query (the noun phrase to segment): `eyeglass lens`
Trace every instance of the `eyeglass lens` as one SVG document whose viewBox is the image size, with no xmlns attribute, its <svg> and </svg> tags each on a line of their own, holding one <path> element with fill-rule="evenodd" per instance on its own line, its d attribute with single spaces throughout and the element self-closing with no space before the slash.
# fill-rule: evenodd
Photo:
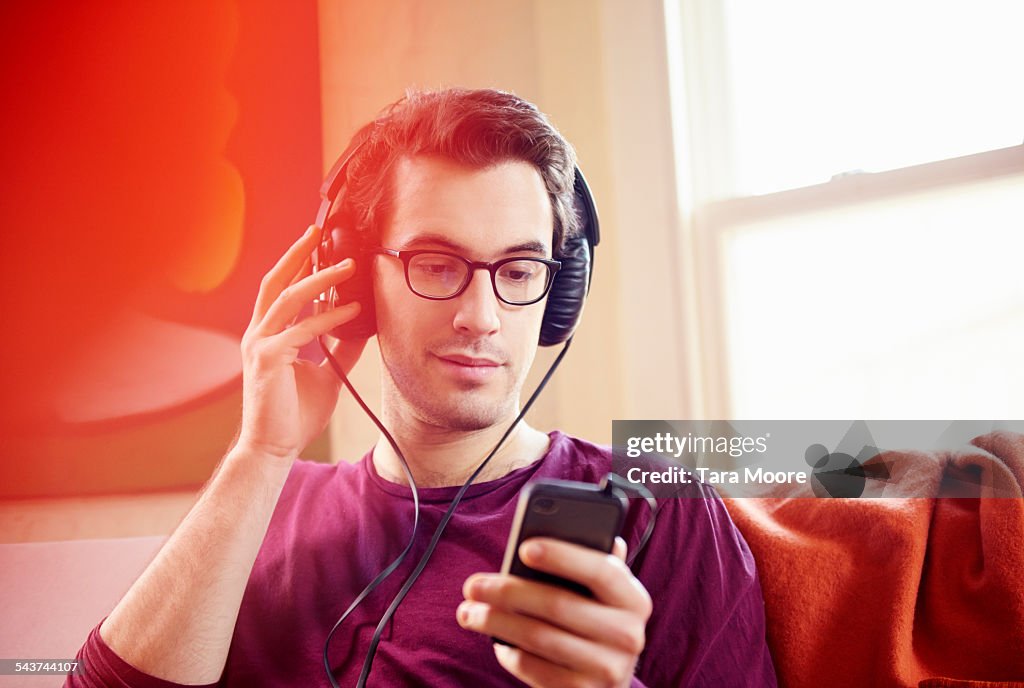
<svg viewBox="0 0 1024 688">
<path fill-rule="evenodd" d="M 469 266 L 457 257 L 439 253 L 423 253 L 411 259 L 408 266 L 408 274 L 410 285 L 414 291 L 424 296 L 435 298 L 447 298 L 457 293 L 468 279 Z M 527 259 L 519 259 L 502 264 L 495 273 L 493 282 L 500 298 L 511 303 L 526 303 L 540 298 L 546 289 L 550 270 L 543 262 Z"/>
</svg>

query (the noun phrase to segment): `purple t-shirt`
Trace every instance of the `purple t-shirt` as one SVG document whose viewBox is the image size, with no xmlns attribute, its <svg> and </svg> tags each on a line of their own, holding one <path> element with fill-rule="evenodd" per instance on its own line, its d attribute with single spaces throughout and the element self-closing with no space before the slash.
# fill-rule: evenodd
<svg viewBox="0 0 1024 688">
<path fill-rule="evenodd" d="M 331 465 L 297 460 L 285 484 L 245 591 L 223 676 L 217 686 L 327 686 L 322 657 L 325 636 L 355 597 L 405 547 L 413 522 L 412 490 L 379 477 L 368 454 L 359 463 Z M 651 541 L 632 567 L 653 598 L 654 610 L 647 627 L 647 646 L 637 665 L 634 686 L 776 686 L 773 664 L 765 640 L 764 605 L 752 554 L 713 489 L 694 483 L 697 498 L 670 499 L 662 506 Z M 368 686 L 523 686 L 497 663 L 489 637 L 460 628 L 455 617 L 463 582 L 470 574 L 499 570 L 521 487 L 534 478 L 557 478 L 596 483 L 611 469 L 611 451 L 555 431 L 547 455 L 494 481 L 470 485 L 426 568 L 382 634 Z M 402 565 L 364 601 L 334 635 L 330 657 L 339 686 L 355 686 L 376 623 L 422 554 L 458 487 L 420 488 L 421 520 L 417 543 Z M 168 688 L 179 685 L 151 677 L 123 662 L 103 641 L 96 626 L 78 655 L 88 673 L 68 679 L 68 687 L 129 686 L 136 688 Z M 642 500 L 635 500 L 622 537 L 635 549 L 650 515 Z"/>
</svg>

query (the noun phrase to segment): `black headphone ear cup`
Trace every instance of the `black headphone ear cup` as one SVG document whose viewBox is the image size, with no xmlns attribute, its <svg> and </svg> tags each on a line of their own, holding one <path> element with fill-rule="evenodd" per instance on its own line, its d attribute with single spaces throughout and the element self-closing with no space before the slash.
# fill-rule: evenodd
<svg viewBox="0 0 1024 688">
<path fill-rule="evenodd" d="M 559 260 L 563 263 L 556 275 L 547 299 L 546 307 L 541 327 L 539 345 L 550 346 L 564 342 L 572 335 L 580 319 L 587 294 L 590 271 L 590 246 L 585 235 L 567 240 Z"/>
<path fill-rule="evenodd" d="M 332 308 L 342 306 L 350 302 L 356 301 L 360 303 L 360 311 L 354 319 L 330 331 L 331 335 L 339 339 L 365 339 L 374 335 L 376 331 L 375 305 L 372 278 L 372 263 L 373 255 L 365 250 L 361 235 L 355 231 L 346 229 L 335 222 L 329 220 L 327 224 L 331 239 L 326 253 L 327 265 L 333 265 L 350 256 L 355 262 L 355 272 L 350 278 L 338 284 L 335 289 Z"/>
</svg>

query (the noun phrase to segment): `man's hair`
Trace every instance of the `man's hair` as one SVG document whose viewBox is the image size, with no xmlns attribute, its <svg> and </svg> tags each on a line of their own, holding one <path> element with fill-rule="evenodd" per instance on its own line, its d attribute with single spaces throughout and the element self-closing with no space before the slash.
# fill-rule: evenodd
<svg viewBox="0 0 1024 688">
<path fill-rule="evenodd" d="M 352 142 L 360 142 L 345 170 L 345 191 L 337 211 L 340 221 L 355 229 L 378 237 L 389 215 L 393 198 L 392 171 L 398 159 L 420 155 L 439 156 L 470 167 L 483 168 L 511 160 L 523 161 L 533 165 L 541 175 L 553 209 L 553 254 L 559 256 L 566 239 L 577 236 L 580 230 L 574 207 L 575 150 L 534 105 L 510 93 L 496 90 L 451 88 L 437 91 L 408 90 L 404 97 L 383 110 L 377 119 L 359 129 Z"/>
</svg>

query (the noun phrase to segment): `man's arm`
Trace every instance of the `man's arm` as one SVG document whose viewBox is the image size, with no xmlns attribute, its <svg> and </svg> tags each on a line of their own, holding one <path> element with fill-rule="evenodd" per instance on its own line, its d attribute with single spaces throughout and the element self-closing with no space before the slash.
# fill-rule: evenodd
<svg viewBox="0 0 1024 688">
<path fill-rule="evenodd" d="M 313 226 L 285 254 L 263 279 L 250 323 L 242 339 L 243 379 L 243 412 L 238 444 L 227 454 L 186 518 L 100 627 L 100 638 L 123 660 L 145 674 L 181 684 L 214 683 L 222 676 L 244 591 L 286 479 L 297 456 L 325 426 L 337 401 L 340 382 L 331 367 L 298 359 L 299 348 L 355 316 L 359 306 L 351 304 L 299 320 L 302 307 L 328 287 L 353 275 L 353 263 L 348 261 L 311 275 L 309 256 L 320 234 Z M 350 368 L 357 360 L 365 341 L 336 347 L 342 367 Z"/>
<path fill-rule="evenodd" d="M 200 498 L 153 561 L 103 623 L 99 631 L 106 644 L 125 661 L 148 674 L 179 683 L 215 683 L 222 674 L 245 586 L 291 464 L 237 447 L 228 454 Z"/>
</svg>

